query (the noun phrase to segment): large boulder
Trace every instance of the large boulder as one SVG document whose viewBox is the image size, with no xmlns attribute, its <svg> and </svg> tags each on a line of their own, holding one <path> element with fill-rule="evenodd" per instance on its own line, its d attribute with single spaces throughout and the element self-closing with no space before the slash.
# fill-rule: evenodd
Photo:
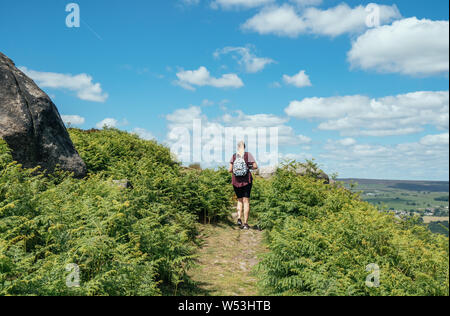
<svg viewBox="0 0 450 316">
<path fill-rule="evenodd" d="M 82 177 L 86 175 L 86 166 L 74 147 L 72 142 L 56 107 L 51 100 L 34 82 L 18 69 L 12 61 L 0 52 L 0 138 L 4 139 L 12 150 L 13 158 L 27 168 L 32 168 L 39 166 L 48 171 L 53 171 L 57 165 L 62 170 L 73 172 L 76 177 Z"/>
</svg>

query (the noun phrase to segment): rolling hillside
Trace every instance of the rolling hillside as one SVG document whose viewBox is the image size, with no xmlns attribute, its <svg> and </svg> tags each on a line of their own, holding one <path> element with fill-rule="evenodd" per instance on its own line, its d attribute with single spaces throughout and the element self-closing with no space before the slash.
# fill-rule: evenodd
<svg viewBox="0 0 450 316">
<path fill-rule="evenodd" d="M 235 293 L 282 295 L 449 295 L 448 238 L 433 233 L 411 221 L 398 221 L 394 216 L 384 213 L 339 185 L 328 185 L 312 176 L 301 177 L 294 173 L 296 161 L 281 167 L 271 180 L 255 180 L 253 199 L 253 220 L 264 232 L 238 232 L 225 226 L 233 207 L 233 193 L 230 183 L 230 174 L 225 170 L 205 170 L 185 169 L 172 160 L 169 150 L 155 142 L 141 140 L 137 136 L 113 129 L 86 131 L 71 128 L 70 135 L 88 170 L 88 177 L 74 180 L 69 173 L 60 171 L 44 176 L 33 170 L 26 170 L 13 161 L 8 147 L 0 140 L 0 295 L 165 295 Z M 215 262 L 230 262 L 228 246 L 237 251 L 234 261 L 246 269 L 229 269 L 223 276 L 238 283 L 244 271 L 245 285 L 240 287 L 233 282 L 228 289 L 221 278 L 213 278 Z M 366 267 L 377 265 L 381 271 L 379 287 L 368 287 Z M 68 286 L 68 280 L 76 269 L 66 269 L 74 266 L 79 268 L 79 286 Z M 236 242 L 237 236 L 252 248 Z M 240 255 L 239 248 L 248 255 Z M 206 289 L 200 282 L 209 284 Z"/>
</svg>

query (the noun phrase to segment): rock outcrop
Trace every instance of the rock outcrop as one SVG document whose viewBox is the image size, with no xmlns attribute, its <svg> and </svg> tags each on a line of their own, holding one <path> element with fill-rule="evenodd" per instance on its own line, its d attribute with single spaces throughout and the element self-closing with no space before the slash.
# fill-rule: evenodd
<svg viewBox="0 0 450 316">
<path fill-rule="evenodd" d="M 32 168 L 39 166 L 46 170 L 51 172 L 58 166 L 63 170 L 73 172 L 76 177 L 82 177 L 86 175 L 86 166 L 77 152 L 72 142 L 56 107 L 49 97 L 29 78 L 17 68 L 9 58 L 0 52 L 0 138 L 4 139 L 12 150 L 13 158 L 27 168 Z"/>
<path fill-rule="evenodd" d="M 309 175 L 310 175 L 317 179 L 322 181 L 327 184 L 330 184 L 330 178 L 323 170 L 317 169 L 312 169 L 309 167 L 305 165 L 301 165 L 295 170 L 297 174 L 302 176 Z"/>
<path fill-rule="evenodd" d="M 295 173 L 300 176 L 302 176 L 311 175 L 320 180 L 323 180 L 324 183 L 329 184 L 333 182 L 327 174 L 323 171 L 319 169 L 315 169 L 313 170 L 312 168 L 305 164 L 298 164 L 295 169 Z M 258 175 L 266 179 L 269 179 L 273 177 L 277 171 L 277 167 L 272 166 L 269 166 L 265 167 L 261 167 L 258 171 Z"/>
<path fill-rule="evenodd" d="M 273 177 L 275 174 L 277 170 L 277 167 L 273 166 L 267 166 L 263 167 L 260 167 L 257 171 L 257 175 L 258 175 L 265 179 L 269 179 Z"/>
</svg>

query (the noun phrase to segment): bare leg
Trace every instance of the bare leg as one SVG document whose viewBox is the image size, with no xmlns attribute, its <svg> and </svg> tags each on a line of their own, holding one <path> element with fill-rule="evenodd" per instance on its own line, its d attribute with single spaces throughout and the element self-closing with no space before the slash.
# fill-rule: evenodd
<svg viewBox="0 0 450 316">
<path fill-rule="evenodd" d="M 242 220 L 243 204 L 243 199 L 238 199 L 237 207 L 238 219 L 241 219 Z"/>
<path fill-rule="evenodd" d="M 248 224 L 248 222 L 250 211 L 250 200 L 249 198 L 245 198 L 243 199 L 244 211 L 244 224 Z"/>
</svg>

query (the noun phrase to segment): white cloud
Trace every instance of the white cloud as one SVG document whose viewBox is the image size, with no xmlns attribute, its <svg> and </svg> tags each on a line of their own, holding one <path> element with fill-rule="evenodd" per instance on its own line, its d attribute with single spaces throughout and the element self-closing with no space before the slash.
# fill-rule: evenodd
<svg viewBox="0 0 450 316">
<path fill-rule="evenodd" d="M 96 124 L 96 127 L 99 129 L 101 129 L 105 127 L 110 128 L 115 128 L 117 127 L 119 123 L 116 119 L 112 118 L 106 118 L 100 122 Z"/>
<path fill-rule="evenodd" d="M 202 124 L 201 133 L 202 131 L 201 141 L 202 145 L 209 142 L 209 138 L 204 135 L 211 131 L 217 131 L 221 129 L 221 125 L 209 121 L 207 117 L 202 114 L 202 109 L 197 106 L 193 106 L 183 109 L 178 109 L 165 117 L 168 123 L 168 132 L 166 138 L 168 144 L 179 161 L 186 162 L 191 162 L 192 157 L 189 151 L 194 150 L 200 150 L 196 144 L 191 144 L 191 135 L 186 135 L 186 131 L 192 132 L 193 128 L 194 120 L 201 120 Z M 222 152 L 222 145 L 216 142 L 213 146 L 217 152 Z M 188 147 L 180 153 L 172 146 L 178 147 L 176 146 Z"/>
<path fill-rule="evenodd" d="M 289 119 L 270 114 L 262 114 L 248 115 L 240 111 L 231 114 L 227 114 L 215 119 L 211 119 L 204 115 L 200 107 L 192 106 L 185 109 L 179 109 L 166 116 L 168 123 L 168 128 L 167 141 L 170 145 L 182 143 L 190 148 L 190 139 L 184 139 L 180 140 L 180 133 L 184 134 L 186 130 L 193 132 L 193 120 L 201 120 L 202 130 L 202 137 L 201 141 L 203 145 L 207 144 L 211 142 L 210 136 L 219 133 L 224 137 L 224 132 L 226 128 L 232 128 L 235 133 L 244 132 L 249 132 L 251 128 L 267 128 L 267 130 L 273 127 L 278 128 L 278 138 L 276 139 L 280 147 L 306 145 L 311 143 L 312 139 L 306 136 L 295 133 L 294 129 L 286 124 Z M 221 142 L 215 142 L 211 145 L 222 157 L 223 151 Z M 267 145 L 275 140 L 275 135 L 270 134 L 266 140 Z M 186 162 L 191 160 L 191 156 L 178 157 L 179 159 Z M 191 145 L 196 147 L 196 144 Z"/>
<path fill-rule="evenodd" d="M 288 118 L 284 118 L 270 114 L 265 114 L 247 115 L 241 111 L 236 111 L 236 115 L 226 114 L 222 117 L 222 121 L 227 124 L 232 126 L 253 127 L 257 128 L 260 127 L 269 127 L 278 126 L 282 125 L 288 121 Z"/>
<path fill-rule="evenodd" d="M 195 90 L 195 86 L 210 86 L 218 88 L 240 88 L 244 86 L 244 84 L 240 78 L 235 74 L 225 74 L 218 78 L 212 77 L 210 73 L 206 68 L 202 66 L 197 70 L 180 71 L 176 74 L 179 79 L 175 82 L 182 87 L 189 90 Z"/>
<path fill-rule="evenodd" d="M 184 5 L 190 6 L 191 5 L 198 5 L 200 2 L 200 0 L 180 0 L 180 2 Z"/>
<path fill-rule="evenodd" d="M 207 99 L 204 99 L 202 102 L 202 106 L 209 107 L 207 106 L 211 106 L 215 104 L 216 103 L 212 101 Z"/>
<path fill-rule="evenodd" d="M 166 119 L 169 123 L 169 130 L 178 127 L 184 127 L 190 129 L 192 128 L 193 121 L 196 119 L 200 119 L 204 118 L 202 115 L 202 111 L 200 107 L 194 106 L 189 107 L 191 108 L 181 109 L 177 109 L 172 113 L 166 116 Z"/>
<path fill-rule="evenodd" d="M 214 57 L 219 58 L 220 55 L 234 53 L 236 57 L 235 57 L 238 61 L 239 65 L 244 66 L 246 72 L 251 73 L 256 73 L 261 71 L 268 65 L 274 63 L 274 60 L 267 58 L 263 58 L 255 56 L 251 51 L 250 47 L 225 47 L 224 49 L 218 50 L 214 53 Z"/>
<path fill-rule="evenodd" d="M 271 114 L 260 114 L 248 115 L 241 111 L 235 111 L 236 115 L 226 114 L 221 119 L 221 124 L 228 127 L 257 128 L 271 128 L 273 127 L 278 128 L 278 142 L 280 146 L 292 146 L 311 143 L 312 139 L 306 136 L 297 134 L 291 126 L 285 124 L 290 120 L 287 118 L 278 116 Z"/>
<path fill-rule="evenodd" d="M 348 146 L 343 146 L 341 141 L 329 141 L 324 147 L 324 153 L 320 155 L 321 160 L 325 163 L 329 172 L 337 172 L 343 177 L 375 178 L 379 179 L 428 180 L 448 180 L 449 149 L 448 146 L 448 134 L 446 134 L 447 142 L 443 141 L 445 136 L 439 135 L 430 135 L 423 138 L 426 139 L 442 139 L 436 142 L 428 143 L 424 144 L 423 141 L 390 145 L 366 144 L 360 144 L 355 142 Z"/>
<path fill-rule="evenodd" d="M 286 4 L 279 6 L 272 6 L 263 8 L 260 12 L 245 22 L 241 27 L 245 30 L 254 31 L 260 34 L 274 34 L 280 36 L 296 37 L 302 34 L 311 34 L 328 36 L 333 37 L 348 33 L 357 33 L 367 29 L 367 19 L 368 13 L 365 7 L 361 5 L 354 8 L 349 7 L 347 4 L 343 3 L 335 7 L 324 10 L 312 7 L 306 8 L 299 13 L 294 6 Z M 401 17 L 400 13 L 395 5 L 391 6 L 379 5 L 380 17 L 380 23 L 385 24 Z"/>
<path fill-rule="evenodd" d="M 83 73 L 83 74 L 74 75 L 48 72 L 42 72 L 31 70 L 25 67 L 19 67 L 20 70 L 35 81 L 42 88 L 62 89 L 76 92 L 78 98 L 82 100 L 96 102 L 104 102 L 108 99 L 108 94 L 103 92 L 100 83 L 93 83 L 93 78 L 89 75 Z"/>
<path fill-rule="evenodd" d="M 356 144 L 356 140 L 352 138 L 347 138 L 339 140 L 338 139 L 337 143 L 343 146 L 351 146 Z"/>
<path fill-rule="evenodd" d="M 273 82 L 269 84 L 269 87 L 272 88 L 280 88 L 283 86 L 278 82 Z"/>
<path fill-rule="evenodd" d="M 211 4 L 211 8 L 216 9 L 220 8 L 230 10 L 228 9 L 245 8 L 253 8 L 273 3 L 276 0 L 214 0 Z"/>
<path fill-rule="evenodd" d="M 320 121 L 318 128 L 322 130 L 329 130 L 340 131 L 342 135 L 386 136 L 411 134 L 422 131 L 425 125 L 431 125 L 442 130 L 448 130 L 449 124 L 449 91 L 422 91 L 394 96 L 372 99 L 366 96 L 359 95 L 322 98 L 307 98 L 300 101 L 294 101 L 284 110 L 288 115 L 300 119 L 315 119 Z"/>
<path fill-rule="evenodd" d="M 337 172 L 342 176 L 353 177 L 415 179 L 438 179 L 443 180 L 448 174 L 448 133 L 436 135 L 429 135 L 416 142 L 391 145 L 367 144 L 360 144 L 353 138 L 345 138 L 327 142 L 323 148 L 323 152 L 319 156 L 315 155 L 328 173 Z M 286 148 L 294 146 L 301 151 L 308 151 L 312 142 L 311 138 L 303 135 L 298 135 L 288 124 L 288 118 L 269 114 L 261 114 L 249 115 L 239 111 L 232 114 L 228 114 L 216 119 L 210 119 L 203 114 L 201 108 L 195 106 L 184 109 L 179 109 L 167 116 L 169 131 L 167 139 L 169 143 L 179 142 L 179 134 L 175 133 L 176 128 L 183 127 L 192 131 L 192 119 L 202 119 L 202 145 L 210 142 L 209 131 L 219 131 L 226 127 L 233 127 L 238 126 L 243 128 L 252 127 L 279 127 L 279 142 L 280 148 Z M 296 154 L 279 154 L 280 159 L 287 158 L 301 160 L 314 157 L 310 153 L 301 152 Z M 223 154 L 222 144 L 217 143 L 212 146 Z M 180 157 L 182 161 L 190 161 L 191 157 Z M 411 102 L 412 107 L 416 107 L 417 103 Z"/>
<path fill-rule="evenodd" d="M 367 28 L 367 20 L 368 12 L 366 11 L 367 7 L 361 5 L 354 8 L 349 7 L 347 4 L 343 3 L 333 8 L 322 10 L 315 8 L 310 8 L 306 10 L 303 16 L 309 27 L 309 32 L 313 34 L 325 35 L 333 37 L 347 33 L 355 33 L 363 31 Z M 401 16 L 396 6 L 377 5 L 380 11 L 380 23 L 382 24 L 389 23 L 394 20 L 400 18 Z"/>
<path fill-rule="evenodd" d="M 283 77 L 283 81 L 287 84 L 295 86 L 299 88 L 312 86 L 312 84 L 309 77 L 305 72 L 304 70 L 300 71 L 300 72 L 293 76 L 284 75 Z"/>
<path fill-rule="evenodd" d="M 280 161 L 288 160 L 289 161 L 294 160 L 298 162 L 303 162 L 308 159 L 309 160 L 313 159 L 314 158 L 312 154 L 303 152 L 299 153 L 288 153 L 286 154 L 280 153 Z M 265 170 L 268 170 L 270 173 L 270 168 L 272 167 L 269 167 Z M 271 169 L 275 171 L 277 170 Z"/>
<path fill-rule="evenodd" d="M 428 135 L 424 137 L 420 140 L 420 144 L 427 146 L 446 145 L 448 146 L 449 144 L 449 133 L 443 133 L 445 134 L 432 135 Z"/>
<path fill-rule="evenodd" d="M 297 135 L 297 144 L 310 144 L 312 141 L 313 140 L 309 137 L 302 135 Z M 309 147 L 304 147 L 307 148 Z"/>
<path fill-rule="evenodd" d="M 61 117 L 63 121 L 66 125 L 73 125 L 77 126 L 82 125 L 85 123 L 85 118 L 78 115 L 61 115 Z"/>
<path fill-rule="evenodd" d="M 301 7 L 317 6 L 322 4 L 323 0 L 289 0 L 293 3 Z"/>
<path fill-rule="evenodd" d="M 300 101 L 292 101 L 284 111 L 290 116 L 302 119 L 308 118 L 316 118 L 323 119 L 338 118 L 346 115 L 346 113 L 358 113 L 359 111 L 364 109 L 364 106 L 370 103 L 370 99 L 367 97 L 359 95 L 352 96 L 343 96 L 323 98 L 316 97 L 310 98 L 306 98 Z"/>
<path fill-rule="evenodd" d="M 420 76 L 426 76 L 444 73 L 448 73 L 449 69 L 449 21 L 433 21 L 425 19 L 419 20 L 414 17 L 397 21 L 392 24 L 369 30 L 354 41 L 351 49 L 348 54 L 348 59 L 353 67 L 385 73 L 399 73 L 407 75 Z"/>
<path fill-rule="evenodd" d="M 141 128 L 134 128 L 132 132 L 133 133 L 137 135 L 142 139 L 145 140 L 154 140 L 155 138 L 153 134 L 149 131 L 145 129 Z"/>
<path fill-rule="evenodd" d="M 284 5 L 279 7 L 275 6 L 265 8 L 257 14 L 245 22 L 242 26 L 243 29 L 257 32 L 260 34 L 273 34 L 283 36 L 295 37 L 307 30 L 307 26 L 304 20 L 300 17 L 292 6 Z"/>
<path fill-rule="evenodd" d="M 312 139 L 306 136 L 296 134 L 293 128 L 285 124 L 290 120 L 287 118 L 278 116 L 271 114 L 260 114 L 248 115 L 241 111 L 236 111 L 235 115 L 225 114 L 221 119 L 221 123 L 228 127 L 257 128 L 269 128 L 273 127 L 278 128 L 278 142 L 280 146 L 293 146 L 303 144 L 308 144 L 312 142 Z"/>
</svg>

